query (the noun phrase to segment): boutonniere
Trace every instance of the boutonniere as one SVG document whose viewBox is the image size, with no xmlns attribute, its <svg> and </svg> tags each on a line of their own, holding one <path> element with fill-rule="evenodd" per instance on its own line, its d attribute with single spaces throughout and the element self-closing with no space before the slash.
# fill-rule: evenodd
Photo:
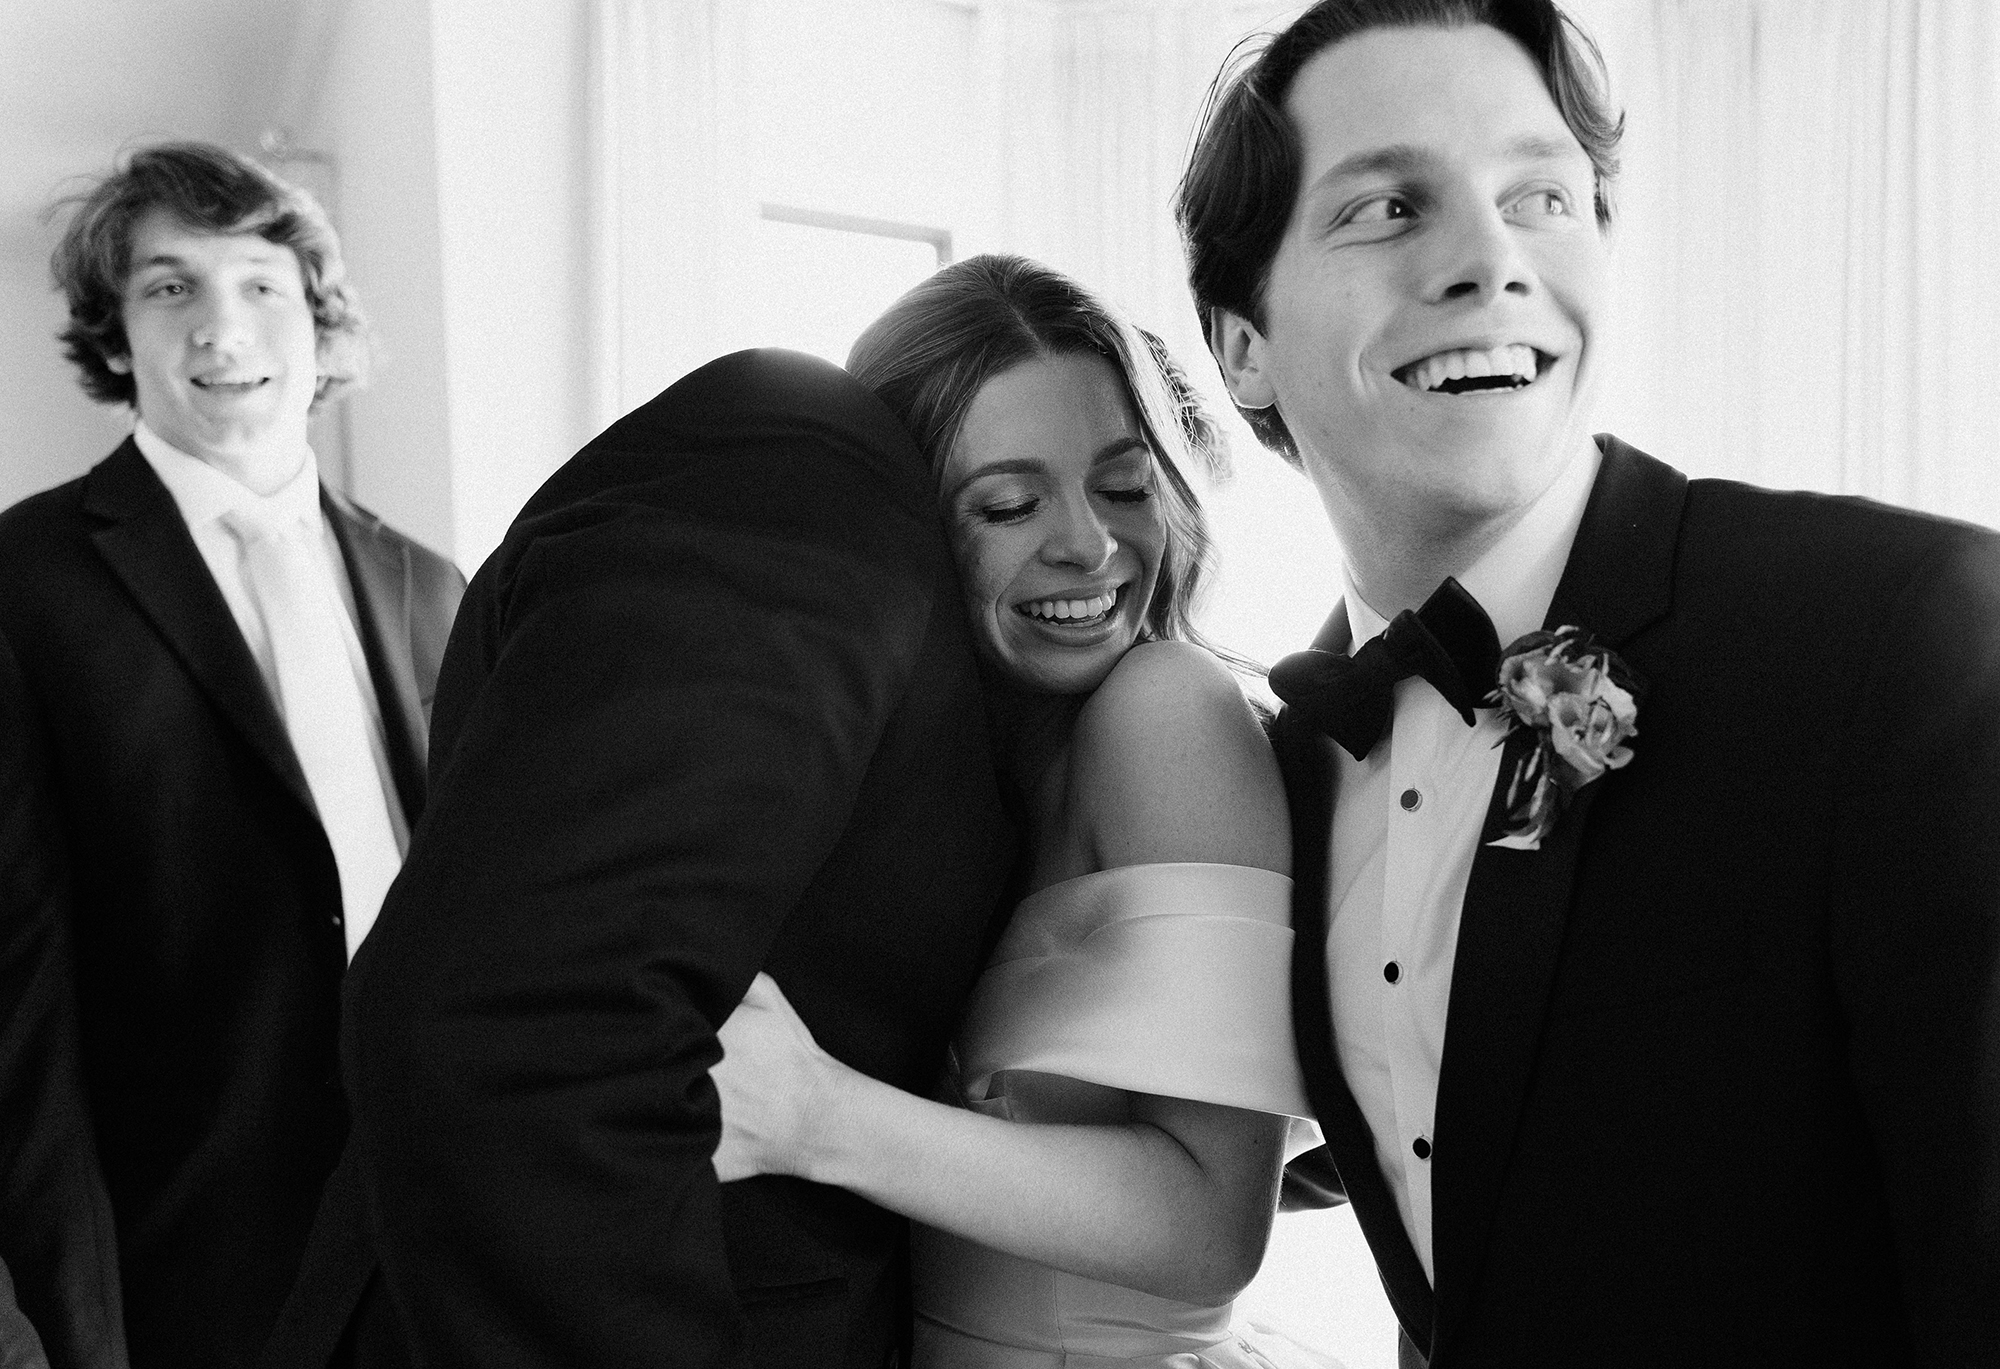
<svg viewBox="0 0 2000 1369">
<path fill-rule="evenodd" d="M 1507 782 L 1505 831 L 1489 845 L 1522 850 L 1537 850 L 1574 792 L 1632 761 L 1633 752 L 1625 742 L 1636 733 L 1636 678 L 1622 660 L 1578 626 L 1564 626 L 1553 632 L 1536 632 L 1523 637 L 1502 650 L 1497 687 L 1485 702 L 1506 712 L 1509 737 L 1516 731 L 1533 731 L 1537 740 Z"/>
</svg>

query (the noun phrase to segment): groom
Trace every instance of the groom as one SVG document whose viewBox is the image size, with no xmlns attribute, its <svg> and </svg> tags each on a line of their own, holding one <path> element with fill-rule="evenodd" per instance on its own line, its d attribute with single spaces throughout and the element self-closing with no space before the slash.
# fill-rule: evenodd
<svg viewBox="0 0 2000 1369">
<path fill-rule="evenodd" d="M 1693 480 L 1585 424 L 1607 294 L 1609 195 L 1621 122 L 1606 106 L 1594 50 L 1547 0 L 1326 0 L 1297 21 L 1219 92 L 1180 191 L 1193 289 L 1227 385 L 1261 437 L 1314 480 L 1345 552 L 1340 601 L 1314 648 L 1273 674 L 1289 705 L 1277 728 L 1296 823 L 1297 1041 L 1329 1148 L 1403 1327 L 1405 1365 L 2000 1364 L 2000 536 L 1871 503 Z M 1510 727 L 1486 701 L 1496 645 L 1566 625 L 1586 629 L 1618 689 L 1598 684 L 1602 730 L 1562 757 L 1548 725 Z M 1536 760 L 1563 783 L 1532 812 Z"/>
</svg>

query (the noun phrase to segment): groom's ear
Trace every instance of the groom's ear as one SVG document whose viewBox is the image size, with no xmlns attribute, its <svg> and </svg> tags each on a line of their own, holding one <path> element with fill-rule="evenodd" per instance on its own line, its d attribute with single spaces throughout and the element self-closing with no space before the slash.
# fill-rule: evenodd
<svg viewBox="0 0 2000 1369">
<path fill-rule="evenodd" d="M 1233 401 L 1240 408 L 1254 410 L 1271 407 L 1275 402 L 1275 392 L 1265 371 L 1268 346 L 1259 329 L 1252 321 L 1230 310 L 1216 307 L 1210 314 L 1208 342 Z"/>
</svg>

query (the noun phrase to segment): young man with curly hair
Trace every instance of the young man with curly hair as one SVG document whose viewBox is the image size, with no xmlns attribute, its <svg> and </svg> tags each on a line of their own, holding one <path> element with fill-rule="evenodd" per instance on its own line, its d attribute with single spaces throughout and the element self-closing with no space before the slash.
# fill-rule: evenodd
<svg viewBox="0 0 2000 1369">
<path fill-rule="evenodd" d="M 134 432 L 88 474 L 0 513 L 0 631 L 21 669 L 29 752 L 45 757 L 69 897 L 7 908 L 6 917 L 64 917 L 63 934 L 26 943 L 73 946 L 74 974 L 39 974 L 32 1009 L 58 1021 L 71 1009 L 43 1001 L 73 985 L 78 1061 L 46 1060 L 47 1069 L 78 1068 L 117 1245 L 119 1308 L 134 1364 L 212 1368 L 255 1361 L 297 1272 L 315 1212 L 348 1130 L 335 1053 L 340 988 L 348 960 L 368 929 L 424 803 L 428 704 L 463 581 L 456 569 L 323 485 L 306 435 L 309 410 L 361 374 L 367 337 L 331 225 L 313 199 L 248 160 L 209 144 L 171 143 L 139 149 L 77 201 L 52 265 L 70 310 L 63 340 L 90 396 L 134 409 Z M 35 1283 L 55 1267 L 23 1268 L 5 1251 L 31 1311 L 51 1301 Z M 2 1136 L 15 1149 L 34 1151 L 33 1118 L 10 1113 Z M 0 1244 L 30 1239 L 32 1225 L 9 1217 Z M 35 1221 L 78 1220 L 76 1203 Z"/>
</svg>

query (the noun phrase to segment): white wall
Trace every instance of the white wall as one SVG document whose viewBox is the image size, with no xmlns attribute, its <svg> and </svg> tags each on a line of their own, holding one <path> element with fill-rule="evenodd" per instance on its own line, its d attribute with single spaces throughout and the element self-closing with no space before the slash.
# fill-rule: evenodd
<svg viewBox="0 0 2000 1369">
<path fill-rule="evenodd" d="M 411 536 L 449 556 L 458 552 L 450 462 L 452 433 L 445 397 L 445 343 L 429 5 L 421 0 L 350 0 L 341 11 L 320 88 L 326 93 L 300 129 L 299 143 L 331 155 L 337 163 L 341 233 L 348 269 L 378 337 L 379 349 L 370 384 L 347 401 L 350 427 L 349 488 L 359 501 Z"/>
<path fill-rule="evenodd" d="M 585 5 L 554 0 L 431 0 L 439 240 L 442 254 L 444 396 L 449 417 L 454 551 L 469 570 L 498 543 L 518 509 L 548 475 L 592 435 L 588 414 L 585 162 Z"/>
<path fill-rule="evenodd" d="M 675 378 L 654 368 L 602 415 L 593 400 L 595 309 L 617 304 L 593 298 L 592 160 L 606 154 L 591 142 L 590 5 L 583 0 L 350 0 L 338 17 L 319 102 L 299 140 L 338 161 L 340 225 L 351 269 L 382 344 L 373 381 L 350 402 L 353 493 L 386 519 L 473 569 L 498 542 L 522 501 L 606 419 Z M 959 165 L 970 127 L 972 11 L 939 1 L 749 0 L 729 13 L 732 127 L 721 199 L 746 232 L 761 199 L 927 223 L 965 224 L 986 212 Z M 664 320 L 694 360 L 772 339 L 756 335 L 743 312 L 719 309 L 704 318 Z M 625 246 L 673 273 L 717 270 L 701 248 L 676 240 L 674 220 L 659 214 L 628 230 Z M 801 92 L 837 92 L 844 98 L 802 98 Z"/>
<path fill-rule="evenodd" d="M 473 569 L 494 548 L 521 504 L 591 433 L 586 415 L 588 310 L 586 287 L 584 5 L 523 0 L 350 0 L 342 12 L 306 141 L 336 156 L 340 169 L 341 227 L 351 270 L 380 338 L 381 354 L 372 383 L 351 401 L 353 488 L 356 497 L 397 526 Z"/>
<path fill-rule="evenodd" d="M 77 384 L 77 370 L 63 359 L 54 335 L 65 324 L 65 310 L 49 279 L 48 254 L 55 235 L 24 215 L 0 237 L 0 369 L 0 416 L 4 416 L 5 432 L 0 438 L 0 509 L 27 495 L 74 478 L 108 453 L 130 428 L 130 411 L 123 406 L 104 406 L 88 400 Z"/>
</svg>

